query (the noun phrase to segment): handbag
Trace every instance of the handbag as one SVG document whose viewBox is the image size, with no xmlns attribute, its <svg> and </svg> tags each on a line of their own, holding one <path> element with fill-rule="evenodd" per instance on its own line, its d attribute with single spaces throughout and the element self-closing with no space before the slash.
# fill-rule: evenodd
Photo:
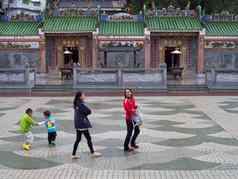
<svg viewBox="0 0 238 179">
<path fill-rule="evenodd" d="M 143 123 L 142 114 L 141 116 L 140 112 L 137 111 L 132 117 L 132 122 L 133 120 L 134 127 L 137 126 L 141 126 Z"/>
</svg>

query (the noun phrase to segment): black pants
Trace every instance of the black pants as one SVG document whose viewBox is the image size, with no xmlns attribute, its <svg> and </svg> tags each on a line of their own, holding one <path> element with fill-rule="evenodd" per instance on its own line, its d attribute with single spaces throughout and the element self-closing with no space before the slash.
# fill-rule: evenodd
<svg viewBox="0 0 238 179">
<path fill-rule="evenodd" d="M 87 141 L 87 143 L 91 153 L 95 153 L 94 152 L 93 146 L 90 134 L 88 130 L 82 130 L 84 131 L 76 130 L 76 141 L 75 141 L 72 155 L 75 155 L 78 147 L 79 142 L 80 144 L 82 134 L 84 134 L 85 137 Z"/>
<path fill-rule="evenodd" d="M 135 145 L 136 143 L 135 144 L 136 139 L 138 136 L 140 132 L 140 130 L 138 126 L 135 126 L 134 128 L 133 121 L 128 121 L 126 122 L 127 126 L 127 133 L 124 144 L 124 150 L 128 150 L 129 148 L 129 143 L 131 143 L 131 146 Z M 134 133 L 132 137 L 132 135 L 134 129 Z"/>
<path fill-rule="evenodd" d="M 50 132 L 52 133 L 48 133 L 48 143 L 50 144 L 55 141 L 57 134 L 56 132 Z"/>
</svg>

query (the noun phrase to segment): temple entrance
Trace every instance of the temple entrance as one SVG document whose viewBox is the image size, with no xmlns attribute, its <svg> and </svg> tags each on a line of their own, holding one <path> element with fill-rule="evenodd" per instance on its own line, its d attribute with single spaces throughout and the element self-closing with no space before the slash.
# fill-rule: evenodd
<svg viewBox="0 0 238 179">
<path fill-rule="evenodd" d="M 172 56 L 171 52 L 175 50 L 175 47 L 166 47 L 165 50 L 165 62 L 167 66 L 167 71 L 170 72 L 172 67 Z"/>
<path fill-rule="evenodd" d="M 64 50 L 64 66 L 72 66 L 74 63 L 77 64 L 79 63 L 79 52 L 78 48 L 74 47 L 65 47 Z"/>
<path fill-rule="evenodd" d="M 176 48 L 174 47 L 166 47 L 165 50 L 165 62 L 167 66 L 167 69 L 168 73 L 171 73 L 173 68 L 180 67 L 180 55 L 172 53 L 175 52 Z"/>
</svg>

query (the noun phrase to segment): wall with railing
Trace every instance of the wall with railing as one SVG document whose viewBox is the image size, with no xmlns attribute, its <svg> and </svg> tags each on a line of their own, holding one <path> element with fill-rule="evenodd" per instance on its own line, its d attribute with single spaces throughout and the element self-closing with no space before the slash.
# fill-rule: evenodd
<svg viewBox="0 0 238 179">
<path fill-rule="evenodd" d="M 149 89 L 153 88 L 161 90 L 167 90 L 167 73 L 166 64 L 162 64 L 159 69 L 149 69 L 151 70 L 137 69 L 96 69 L 92 71 L 91 69 L 80 69 L 80 67 L 76 65 L 74 67 L 73 81 L 74 81 L 73 85 L 75 89 L 83 88 L 87 87 L 106 88 L 104 87 L 111 88 L 124 88 L 128 87 L 135 88 Z"/>
<path fill-rule="evenodd" d="M 212 68 L 211 70 L 207 72 L 206 76 L 207 80 L 207 84 L 209 89 L 226 90 L 238 89 L 238 69 L 220 69 Z"/>
<path fill-rule="evenodd" d="M 31 69 L 29 65 L 27 64 L 25 67 L 21 68 L 0 68 L 0 89 L 30 89 L 34 87 L 36 78 L 36 74 L 35 69 Z"/>
</svg>

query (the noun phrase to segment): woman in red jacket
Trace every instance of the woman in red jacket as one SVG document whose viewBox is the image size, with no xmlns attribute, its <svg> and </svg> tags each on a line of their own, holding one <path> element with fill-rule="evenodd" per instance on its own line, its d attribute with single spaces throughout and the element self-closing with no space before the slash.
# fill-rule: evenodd
<svg viewBox="0 0 238 179">
<path fill-rule="evenodd" d="M 135 143 L 136 139 L 138 136 L 140 132 L 139 126 L 136 126 L 134 127 L 133 119 L 132 119 L 135 114 L 137 109 L 137 105 L 135 99 L 133 95 L 133 91 L 130 89 L 125 89 L 124 96 L 125 94 L 125 100 L 124 98 L 123 104 L 126 115 L 127 133 L 124 144 L 124 151 L 126 152 L 130 152 L 140 147 Z M 132 135 L 134 129 L 134 133 L 132 137 Z M 130 142 L 130 146 L 129 148 L 129 144 Z"/>
</svg>

